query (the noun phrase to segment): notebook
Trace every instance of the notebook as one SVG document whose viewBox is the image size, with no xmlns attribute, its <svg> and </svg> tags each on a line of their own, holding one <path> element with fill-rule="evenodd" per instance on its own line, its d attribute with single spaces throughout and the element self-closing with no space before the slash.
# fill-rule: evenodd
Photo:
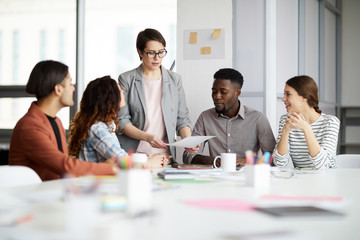
<svg viewBox="0 0 360 240">
<path fill-rule="evenodd" d="M 284 206 L 282 207 L 259 207 L 255 209 L 259 211 L 273 216 L 280 217 L 300 217 L 317 216 L 315 217 L 324 216 L 345 216 L 341 213 L 313 206 Z"/>
<path fill-rule="evenodd" d="M 194 179 L 195 177 L 194 175 L 188 172 L 178 171 L 174 172 L 170 172 L 162 171 L 163 172 L 159 172 L 158 175 L 159 177 L 165 180 L 175 180 L 190 179 Z"/>
</svg>

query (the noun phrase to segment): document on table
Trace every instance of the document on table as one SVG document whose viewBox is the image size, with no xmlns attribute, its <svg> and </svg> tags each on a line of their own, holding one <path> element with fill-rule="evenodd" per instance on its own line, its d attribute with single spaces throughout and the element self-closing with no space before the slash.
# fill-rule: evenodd
<svg viewBox="0 0 360 240">
<path fill-rule="evenodd" d="M 215 137 L 217 136 L 190 136 L 178 141 L 173 143 L 165 144 L 169 146 L 182 147 L 189 148 L 196 147 L 197 145 L 210 139 Z"/>
<path fill-rule="evenodd" d="M 203 200 L 188 200 L 182 201 L 185 203 L 189 205 L 191 205 L 206 208 L 219 209 L 235 211 L 251 211 L 255 210 L 255 206 L 250 203 L 236 199 L 207 199 Z"/>
</svg>

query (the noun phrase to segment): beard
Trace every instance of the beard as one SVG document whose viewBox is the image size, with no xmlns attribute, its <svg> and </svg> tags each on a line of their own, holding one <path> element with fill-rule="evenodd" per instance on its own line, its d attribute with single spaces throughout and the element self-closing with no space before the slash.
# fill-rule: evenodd
<svg viewBox="0 0 360 240">
<path fill-rule="evenodd" d="M 226 112 L 226 108 L 224 105 L 224 107 L 220 109 L 216 108 L 215 107 L 216 113 L 220 114 L 224 114 Z"/>
</svg>

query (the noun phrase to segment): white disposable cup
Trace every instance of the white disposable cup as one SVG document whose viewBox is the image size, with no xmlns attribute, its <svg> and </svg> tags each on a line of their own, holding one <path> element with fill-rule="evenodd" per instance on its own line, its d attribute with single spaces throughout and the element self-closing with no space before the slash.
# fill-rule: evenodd
<svg viewBox="0 0 360 240">
<path fill-rule="evenodd" d="M 246 181 L 247 185 L 256 188 L 268 189 L 270 186 L 270 165 L 268 164 L 256 164 L 254 165 L 246 165 Z"/>
<path fill-rule="evenodd" d="M 134 153 L 131 155 L 132 161 L 132 162 L 137 163 L 145 164 L 147 162 L 148 158 L 147 154 L 143 153 Z"/>
<path fill-rule="evenodd" d="M 216 161 L 219 157 L 221 160 L 221 168 L 226 172 L 231 172 L 236 171 L 236 153 L 221 153 L 221 155 L 214 158 L 213 165 L 216 169 L 217 167 L 216 165 Z"/>
<path fill-rule="evenodd" d="M 71 232 L 75 239 L 77 239 L 80 237 L 86 239 L 90 239 L 93 233 L 93 230 L 96 225 L 96 219 L 100 218 L 101 212 L 101 203 L 99 197 L 96 190 L 97 186 L 96 180 L 88 179 L 81 179 L 77 181 L 73 181 L 72 179 L 66 179 L 65 192 L 66 193 L 65 197 L 66 223 L 67 231 Z"/>
<path fill-rule="evenodd" d="M 134 169 L 126 170 L 121 170 L 118 172 L 118 176 L 120 184 L 120 193 L 126 197 L 127 201 L 127 210 L 130 212 L 136 212 L 150 210 L 152 206 L 152 175 L 150 169 L 138 169 Z"/>
</svg>

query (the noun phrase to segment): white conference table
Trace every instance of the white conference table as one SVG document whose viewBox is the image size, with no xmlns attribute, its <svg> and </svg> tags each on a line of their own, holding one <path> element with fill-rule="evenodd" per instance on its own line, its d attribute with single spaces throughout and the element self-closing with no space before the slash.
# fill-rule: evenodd
<svg viewBox="0 0 360 240">
<path fill-rule="evenodd" d="M 272 175 L 270 188 L 266 191 L 247 186 L 242 178 L 232 180 L 196 181 L 172 183 L 173 188 L 156 191 L 152 194 L 153 209 L 151 213 L 134 218 L 129 216 L 125 211 L 116 211 L 101 213 L 96 216 L 95 227 L 84 227 L 83 231 L 74 232 L 67 224 L 70 215 L 62 196 L 64 180 L 49 181 L 36 185 L 1 190 L 0 203 L 4 209 L 4 200 L 9 205 L 9 199 L 20 200 L 11 202 L 10 207 L 26 211 L 33 216 L 32 220 L 14 226 L 0 227 L 0 239 L 41 239 L 101 239 L 105 240 L 120 239 L 231 239 L 360 239 L 360 189 L 358 185 L 360 181 L 360 169 L 338 169 L 322 171 L 315 173 L 297 173 L 291 178 L 279 178 Z M 314 204 L 343 213 L 344 217 L 302 217 L 276 218 L 257 211 L 241 211 L 202 207 L 186 204 L 185 201 L 194 200 L 230 200 L 238 200 L 257 205 L 277 204 L 282 203 L 286 205 L 299 204 Z M 289 200 L 277 201 L 260 199 L 264 195 L 296 197 L 320 197 L 315 201 L 295 201 Z M 101 180 L 106 186 L 116 185 L 116 179 L 105 179 Z M 321 197 L 327 198 L 340 197 L 339 201 L 322 201 Z M 82 229 L 83 224 L 77 222 L 76 228 Z M 158 182 L 163 180 L 154 179 Z"/>
</svg>

